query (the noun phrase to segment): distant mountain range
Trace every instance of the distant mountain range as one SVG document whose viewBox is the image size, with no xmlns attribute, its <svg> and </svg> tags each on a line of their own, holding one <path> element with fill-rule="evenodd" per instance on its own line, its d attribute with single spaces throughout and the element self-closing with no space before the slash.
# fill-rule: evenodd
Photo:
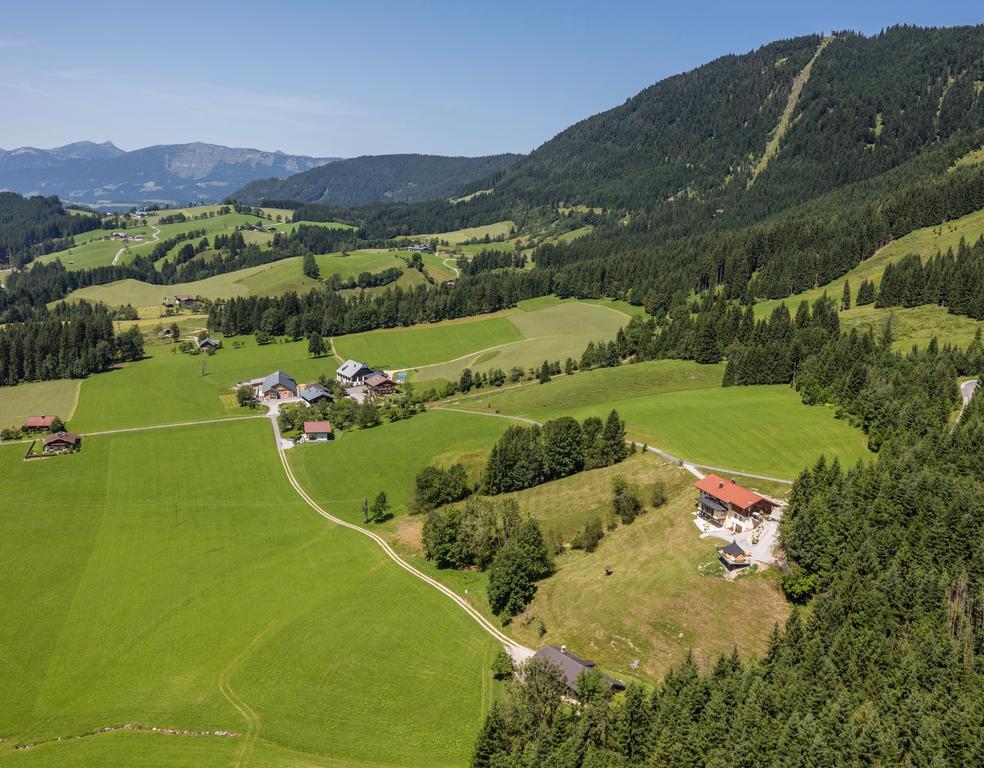
<svg viewBox="0 0 984 768">
<path fill-rule="evenodd" d="M 263 200 L 287 200 L 343 207 L 356 206 L 374 202 L 416 202 L 449 197 L 463 187 L 477 181 L 495 176 L 516 163 L 523 156 L 515 154 L 504 154 L 476 157 L 455 157 L 417 154 L 395 154 L 351 158 L 302 172 L 284 179 L 266 179 L 251 182 L 232 195 L 237 200 L 257 205 Z"/>
<path fill-rule="evenodd" d="M 126 152 L 110 142 L 98 143 L 82 141 L 51 149 L 28 147 L 0 151 L 0 189 L 28 195 L 57 195 L 66 203 L 78 203 L 108 208 L 153 203 L 179 205 L 190 202 L 216 202 L 255 179 L 288 176 L 336 161 L 336 157 L 319 158 L 201 143 L 158 145 Z"/>
</svg>

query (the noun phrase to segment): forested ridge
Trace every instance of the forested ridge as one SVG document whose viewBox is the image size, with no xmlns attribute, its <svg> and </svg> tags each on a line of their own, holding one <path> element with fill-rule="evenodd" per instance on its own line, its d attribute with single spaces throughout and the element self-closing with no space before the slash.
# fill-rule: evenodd
<svg viewBox="0 0 984 768">
<path fill-rule="evenodd" d="M 460 187 L 478 179 L 499 173 L 517 161 L 520 155 L 504 154 L 479 157 L 451 157 L 417 154 L 395 154 L 357 157 L 339 161 L 281 179 L 272 178 L 252 182 L 231 195 L 237 200 L 257 204 L 266 199 L 277 199 L 344 207 L 357 206 L 375 202 L 415 202 L 448 197 Z"/>
<path fill-rule="evenodd" d="M 8 264 L 18 267 L 39 255 L 56 251 L 72 245 L 72 236 L 100 227 L 100 217 L 69 214 L 56 197 L 26 197 L 10 192 L 0 192 L 0 266 Z"/>
</svg>

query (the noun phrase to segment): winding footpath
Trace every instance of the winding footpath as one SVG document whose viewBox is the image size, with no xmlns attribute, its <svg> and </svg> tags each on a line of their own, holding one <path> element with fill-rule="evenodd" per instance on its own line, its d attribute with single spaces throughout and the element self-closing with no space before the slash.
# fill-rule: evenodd
<svg viewBox="0 0 984 768">
<path fill-rule="evenodd" d="M 307 493 L 294 476 L 286 457 L 284 445 L 275 416 L 271 415 L 271 420 L 280 461 L 289 482 L 297 494 L 318 514 L 331 522 L 354 531 L 369 538 L 378 545 L 392 561 L 409 573 L 442 593 L 459 606 L 489 634 L 500 643 L 515 661 L 521 662 L 533 655 L 533 650 L 518 644 L 498 629 L 465 599 L 443 584 L 422 572 L 400 557 L 384 539 L 375 533 L 362 527 L 339 518 L 327 512 Z"/>
<path fill-rule="evenodd" d="M 152 239 L 140 243 L 140 245 L 148 244 L 157 242 L 159 239 L 160 229 L 154 225 L 150 225 L 153 230 L 154 230 Z M 126 250 L 129 245 L 125 245 L 116 252 L 111 263 L 112 266 L 116 266 L 119 259 Z"/>
</svg>

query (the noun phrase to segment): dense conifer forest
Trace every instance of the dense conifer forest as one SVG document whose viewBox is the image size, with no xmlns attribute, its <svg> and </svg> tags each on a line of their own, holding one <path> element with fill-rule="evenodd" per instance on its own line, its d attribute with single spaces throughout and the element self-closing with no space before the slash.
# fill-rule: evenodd
<svg viewBox="0 0 984 768">
<path fill-rule="evenodd" d="M 56 197 L 25 197 L 9 192 L 0 192 L 0 266 L 8 264 L 18 267 L 41 254 L 53 252 L 71 245 L 73 235 L 100 227 L 100 218 L 96 216 L 69 214 Z"/>
</svg>

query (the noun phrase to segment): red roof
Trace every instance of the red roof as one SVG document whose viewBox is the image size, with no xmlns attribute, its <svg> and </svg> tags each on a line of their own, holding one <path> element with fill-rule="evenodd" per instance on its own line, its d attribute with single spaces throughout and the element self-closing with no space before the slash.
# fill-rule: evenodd
<svg viewBox="0 0 984 768">
<path fill-rule="evenodd" d="M 364 383 L 371 388 L 379 386 L 388 383 L 392 383 L 388 377 L 377 373 L 366 378 Z"/>
<path fill-rule="evenodd" d="M 332 428 L 329 421 L 304 421 L 304 434 L 321 433 L 332 433 Z"/>
<path fill-rule="evenodd" d="M 745 510 L 764 500 L 771 508 L 772 504 L 762 496 L 747 488 L 713 474 L 711 474 L 694 483 L 695 487 L 720 500 Z"/>
<path fill-rule="evenodd" d="M 26 424 L 27 428 L 50 428 L 55 417 L 50 415 L 48 416 L 31 416 L 27 417 Z"/>
</svg>

